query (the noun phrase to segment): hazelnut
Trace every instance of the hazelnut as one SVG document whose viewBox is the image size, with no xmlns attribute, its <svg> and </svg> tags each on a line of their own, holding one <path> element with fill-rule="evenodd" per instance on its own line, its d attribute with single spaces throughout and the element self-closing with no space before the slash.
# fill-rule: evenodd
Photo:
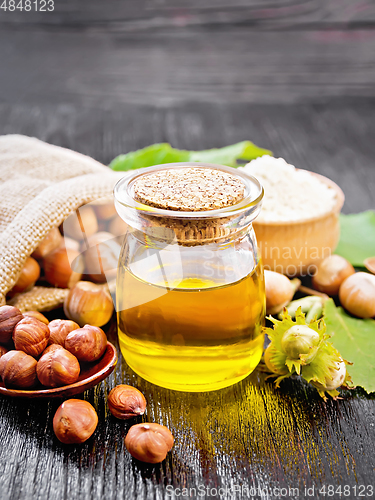
<svg viewBox="0 0 375 500">
<path fill-rule="evenodd" d="M 326 258 L 319 264 L 316 272 L 312 278 L 312 283 L 314 288 L 319 291 L 331 295 L 337 295 L 341 284 L 347 277 L 355 273 L 353 266 L 344 258 L 338 255 L 331 255 Z"/>
<path fill-rule="evenodd" d="M 69 320 L 65 320 L 57 319 L 50 322 L 49 325 L 50 333 L 49 344 L 59 344 L 64 347 L 65 343 L 65 340 L 68 334 L 72 331 L 81 328 L 76 322 Z"/>
<path fill-rule="evenodd" d="M 0 344 L 7 344 L 11 341 L 14 328 L 18 322 L 22 320 L 23 316 L 21 312 L 18 308 L 11 306 L 7 305 L 0 307 Z"/>
<path fill-rule="evenodd" d="M 78 380 L 80 372 L 80 366 L 77 358 L 61 346 L 54 347 L 52 345 L 50 350 L 45 351 L 37 363 L 37 376 L 42 385 L 49 387 L 57 387 L 72 384 Z"/>
<path fill-rule="evenodd" d="M 7 353 L 9 350 L 4 346 L 0 345 L 0 357 Z"/>
<path fill-rule="evenodd" d="M 34 251 L 32 255 L 35 259 L 41 259 L 63 244 L 63 239 L 60 232 L 57 228 L 53 228 L 47 235 L 45 238 Z"/>
<path fill-rule="evenodd" d="M 98 232 L 90 237 L 82 248 L 85 264 L 85 271 L 95 283 L 102 283 L 116 277 L 119 257 L 121 248 L 113 235 L 107 232 Z"/>
<path fill-rule="evenodd" d="M 105 325 L 111 318 L 114 308 L 112 298 L 106 286 L 98 285 L 85 281 L 80 281 L 71 289 L 64 302 L 64 311 L 66 316 L 70 319 L 76 322 L 81 326 L 88 324 L 99 327 Z"/>
<path fill-rule="evenodd" d="M 63 224 L 63 228 L 64 236 L 67 236 L 77 240 L 81 240 L 88 237 L 92 235 L 98 231 L 98 224 L 96 216 L 92 206 L 85 205 L 79 208 L 74 212 L 65 220 Z"/>
<path fill-rule="evenodd" d="M 355 316 L 362 318 L 371 318 L 375 316 L 375 276 L 371 274 L 363 272 L 358 272 L 348 277 L 341 285 L 339 291 L 339 298 L 342 305 L 345 309 Z"/>
<path fill-rule="evenodd" d="M 129 430 L 125 440 L 125 446 L 131 455 L 138 460 L 149 463 L 157 463 L 161 462 L 165 459 L 167 454 L 172 448 L 174 441 L 173 436 L 167 427 L 154 423 L 142 423 L 132 426 Z"/>
<path fill-rule="evenodd" d="M 25 311 L 27 312 L 23 312 L 23 316 L 26 317 L 31 317 L 37 319 L 47 325 L 49 324 L 49 320 L 41 313 L 37 311 Z"/>
<path fill-rule="evenodd" d="M 128 385 L 118 385 L 110 391 L 108 398 L 108 405 L 112 415 L 119 419 L 129 419 L 138 416 L 143 415 L 145 411 L 147 403 L 143 394 L 137 389 Z"/>
<path fill-rule="evenodd" d="M 65 341 L 65 348 L 77 358 L 80 362 L 90 362 L 95 361 L 102 357 L 106 349 L 107 343 L 107 339 L 106 335 L 101 328 L 89 325 L 85 325 L 84 327 L 73 331 L 68 334 Z"/>
<path fill-rule="evenodd" d="M 70 399 L 62 403 L 57 410 L 53 420 L 53 428 L 56 436 L 63 444 L 69 444 L 82 443 L 92 436 L 97 426 L 98 420 L 97 413 L 91 404 L 84 400 Z"/>
<path fill-rule="evenodd" d="M 367 270 L 373 274 L 375 274 L 375 257 L 371 257 L 364 260 L 364 264 Z"/>
<path fill-rule="evenodd" d="M 292 299 L 298 287 L 301 283 L 299 280 L 291 280 L 282 274 L 268 270 L 264 270 L 266 298 L 266 312 L 271 315 L 279 313 Z"/>
<path fill-rule="evenodd" d="M 119 236 L 123 236 L 127 232 L 128 226 L 121 218 L 122 217 L 116 216 L 111 222 L 109 228 L 109 232 L 115 236 L 117 237 Z"/>
<path fill-rule="evenodd" d="M 58 344 L 49 344 L 51 345 L 47 345 L 47 346 L 43 352 L 42 355 L 43 356 L 49 352 L 51 352 L 57 349 L 65 349 L 62 345 Z"/>
<path fill-rule="evenodd" d="M 80 243 L 77 241 L 73 239 L 66 236 L 64 236 L 64 244 L 66 249 L 69 255 L 69 251 L 73 250 L 74 251 L 79 252 L 80 248 Z"/>
<path fill-rule="evenodd" d="M 79 252 L 74 250 L 67 250 L 63 247 L 61 247 L 47 255 L 44 259 L 44 267 L 46 280 L 53 286 L 61 288 L 70 288 L 76 284 L 79 280 L 81 278 L 84 267 L 83 259 Z M 72 262 L 72 267 L 70 263 L 70 262 Z"/>
<path fill-rule="evenodd" d="M 116 209 L 114 205 L 113 199 L 109 200 L 104 200 L 104 199 L 99 202 L 95 203 L 94 208 L 95 211 L 98 218 L 102 220 L 108 220 L 115 216 L 117 213 Z"/>
<path fill-rule="evenodd" d="M 0 361 L 0 374 L 6 387 L 13 387 L 23 389 L 27 389 L 33 387 L 37 381 L 37 376 L 36 371 L 37 361 L 31 356 L 22 351 L 12 350 L 1 356 Z"/>
<path fill-rule="evenodd" d="M 35 283 L 38 279 L 40 275 L 40 267 L 37 261 L 31 257 L 28 257 L 20 274 L 16 283 L 11 290 L 12 294 L 15 293 L 21 293 L 28 290 L 33 287 Z"/>
<path fill-rule="evenodd" d="M 14 329 L 13 335 L 13 339 L 16 349 L 24 352 L 34 357 L 38 356 L 43 352 L 47 345 L 50 334 L 49 327 L 37 319 L 30 317 L 26 317 L 19 322 Z"/>
</svg>

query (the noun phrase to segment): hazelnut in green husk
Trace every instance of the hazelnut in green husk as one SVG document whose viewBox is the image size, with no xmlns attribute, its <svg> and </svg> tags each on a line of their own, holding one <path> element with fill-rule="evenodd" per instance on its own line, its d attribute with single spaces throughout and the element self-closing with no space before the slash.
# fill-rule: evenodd
<svg viewBox="0 0 375 500">
<path fill-rule="evenodd" d="M 335 399 L 340 395 L 336 388 L 343 386 L 348 387 L 351 383 L 351 379 L 346 369 L 346 363 L 329 340 L 330 336 L 326 334 L 326 326 L 323 319 L 312 321 L 306 325 L 305 314 L 298 308 L 295 323 L 285 308 L 281 320 L 277 320 L 271 317 L 267 318 L 274 324 L 273 328 L 264 328 L 264 332 L 268 334 L 271 341 L 265 352 L 264 359 L 267 368 L 277 377 L 275 381 L 277 387 L 284 378 L 289 377 L 295 373 L 299 375 L 317 388 L 320 396 L 326 399 L 325 392 Z"/>
</svg>

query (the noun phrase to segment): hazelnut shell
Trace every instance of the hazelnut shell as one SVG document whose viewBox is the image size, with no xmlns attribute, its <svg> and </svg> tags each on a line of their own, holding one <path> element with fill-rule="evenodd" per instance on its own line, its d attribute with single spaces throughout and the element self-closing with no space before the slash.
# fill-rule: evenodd
<svg viewBox="0 0 375 500">
<path fill-rule="evenodd" d="M 64 302 L 64 311 L 66 316 L 70 319 L 78 323 L 81 327 L 88 324 L 99 327 L 105 325 L 111 318 L 113 313 L 114 307 L 111 295 L 106 287 L 102 285 L 97 285 L 87 281 L 80 281 L 71 289 Z"/>
<path fill-rule="evenodd" d="M 32 255 L 35 259 L 41 259 L 43 258 L 57 248 L 63 243 L 63 238 L 58 228 L 53 228 L 47 235 L 45 238 L 34 251 Z"/>
<path fill-rule="evenodd" d="M 72 250 L 68 250 L 64 247 L 60 247 L 49 254 L 44 258 L 44 268 L 46 280 L 53 286 L 61 288 L 71 288 L 80 280 L 84 267 L 83 260 L 78 251 Z M 73 266 L 73 270 L 71 266 L 70 262 L 74 262 Z"/>
<path fill-rule="evenodd" d="M 118 263 L 121 247 L 115 239 L 115 236 L 107 232 L 99 232 L 88 238 L 87 243 L 84 244 L 82 249 L 85 263 L 85 273 L 89 275 L 91 280 L 97 283 L 103 283 L 107 280 L 116 279 Z M 86 247 L 88 243 L 89 248 Z"/>
<path fill-rule="evenodd" d="M 98 223 L 95 212 L 92 206 L 87 205 L 80 207 L 67 218 L 62 225 L 64 234 L 64 236 L 67 236 L 76 240 L 82 240 L 92 235 L 98 231 Z"/>
<path fill-rule="evenodd" d="M 30 289 L 35 283 L 39 279 L 40 273 L 40 267 L 37 261 L 33 257 L 28 257 L 25 262 L 24 266 L 22 269 L 17 281 L 11 290 L 12 294 L 15 293 L 21 293 Z"/>
<path fill-rule="evenodd" d="M 339 298 L 342 306 L 353 315 L 362 318 L 370 318 L 375 317 L 375 276 L 371 274 L 363 272 L 358 272 L 348 277 L 341 285 L 339 291 Z"/>
<path fill-rule="evenodd" d="M 315 289 L 323 293 L 325 293 L 331 296 L 338 294 L 340 286 L 347 277 L 355 273 L 353 266 L 344 258 L 338 255 L 333 254 L 324 259 L 318 266 L 316 272 L 312 278 L 312 284 Z"/>
</svg>

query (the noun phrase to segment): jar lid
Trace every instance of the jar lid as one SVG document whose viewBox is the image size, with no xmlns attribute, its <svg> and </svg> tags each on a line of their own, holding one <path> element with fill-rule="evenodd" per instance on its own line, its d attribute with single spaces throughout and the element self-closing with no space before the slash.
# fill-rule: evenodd
<svg viewBox="0 0 375 500">
<path fill-rule="evenodd" d="M 240 178 L 220 170 L 195 167 L 180 169 L 161 170 L 138 178 L 133 185 L 134 198 L 141 203 L 161 209 L 179 211 L 203 211 L 219 209 L 234 205 L 244 198 L 245 185 Z"/>
<path fill-rule="evenodd" d="M 117 183 L 114 190 L 116 209 L 124 221 L 135 230 L 143 233 L 154 240 L 177 243 L 184 246 L 202 245 L 207 243 L 230 240 L 242 231 L 246 231 L 248 226 L 259 213 L 263 196 L 263 189 L 259 181 L 242 170 L 220 165 L 200 163 L 176 163 L 158 165 L 130 172 Z"/>
</svg>

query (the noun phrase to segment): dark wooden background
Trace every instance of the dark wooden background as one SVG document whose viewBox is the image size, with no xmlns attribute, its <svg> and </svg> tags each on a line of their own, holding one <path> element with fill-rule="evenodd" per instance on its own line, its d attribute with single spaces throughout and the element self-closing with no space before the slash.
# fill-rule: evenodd
<svg viewBox="0 0 375 500">
<path fill-rule="evenodd" d="M 221 146 L 249 138 L 299 167 L 319 172 L 335 180 L 346 193 L 345 213 L 375 208 L 375 2 L 371 0 L 90 0 L 56 0 L 54 12 L 0 12 L 0 133 L 22 133 L 80 151 L 106 163 L 118 154 L 164 140 L 177 147 L 197 149 Z M 323 485 L 351 485 L 350 498 L 356 498 L 354 486 L 375 484 L 375 408 L 373 398 L 360 391 L 344 394 L 344 400 L 324 403 L 314 390 L 297 380 L 286 382 L 276 391 L 259 371 L 234 387 L 212 393 L 186 394 L 160 389 L 141 380 L 120 361 L 114 375 L 84 395 L 97 409 L 100 423 L 94 436 L 82 446 L 61 446 L 52 433 L 52 417 L 59 403 L 0 399 L 0 499 L 169 499 L 167 486 L 201 488 L 189 497 L 194 498 L 206 488 L 245 487 L 241 493 L 229 489 L 221 498 L 251 498 L 245 488 L 271 488 L 271 492 L 254 498 L 306 498 L 304 487 L 315 487 L 313 498 L 327 498 L 316 490 Z M 110 389 L 120 382 L 131 383 L 143 391 L 149 403 L 146 418 L 169 426 L 177 439 L 171 455 L 161 466 L 149 467 L 134 463 L 124 448 L 124 437 L 130 424 L 115 420 L 108 412 L 105 399 Z M 277 497 L 273 487 L 300 488 L 300 492 Z M 200 498 L 220 498 L 212 489 Z M 110 337 L 116 341 L 113 324 Z"/>
</svg>

